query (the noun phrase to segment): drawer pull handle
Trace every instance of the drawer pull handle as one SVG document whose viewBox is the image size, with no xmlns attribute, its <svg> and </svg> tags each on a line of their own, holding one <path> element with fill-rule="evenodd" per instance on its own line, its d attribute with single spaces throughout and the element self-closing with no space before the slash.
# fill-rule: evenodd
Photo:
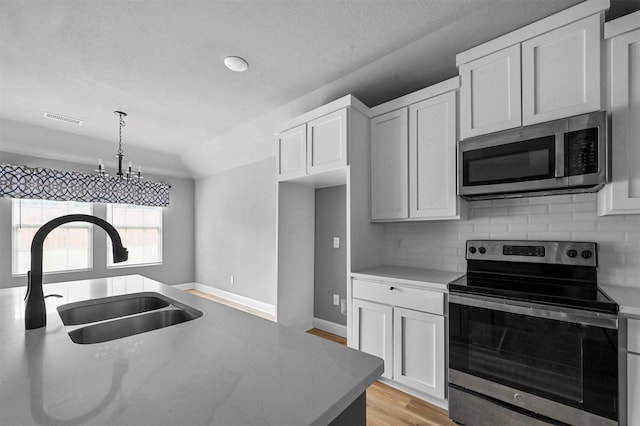
<svg viewBox="0 0 640 426">
<path fill-rule="evenodd" d="M 395 289 L 392 285 L 390 288 L 390 291 L 393 291 Z"/>
</svg>

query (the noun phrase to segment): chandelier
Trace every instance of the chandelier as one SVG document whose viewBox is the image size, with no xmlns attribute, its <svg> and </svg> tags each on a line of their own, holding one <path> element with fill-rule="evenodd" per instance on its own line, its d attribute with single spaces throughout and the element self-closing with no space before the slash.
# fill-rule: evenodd
<svg viewBox="0 0 640 426">
<path fill-rule="evenodd" d="M 132 162 L 129 162 L 127 169 L 123 172 L 123 162 L 124 156 L 122 148 L 122 129 L 126 124 L 123 118 L 127 116 L 127 113 L 120 111 L 114 111 L 114 114 L 119 115 L 119 142 L 118 151 L 116 155 L 118 159 L 118 171 L 116 175 L 118 179 L 129 181 L 142 180 L 141 168 L 139 165 L 137 173 L 132 171 Z M 101 176 L 106 178 L 107 174 L 102 159 L 98 159 L 98 169 L 95 171 Z"/>
</svg>

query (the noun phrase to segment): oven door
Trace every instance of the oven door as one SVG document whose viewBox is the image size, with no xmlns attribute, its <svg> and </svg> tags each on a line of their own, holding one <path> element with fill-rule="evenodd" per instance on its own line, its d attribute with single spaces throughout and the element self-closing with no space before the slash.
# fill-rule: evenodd
<svg viewBox="0 0 640 426">
<path fill-rule="evenodd" d="M 578 310 L 562 310 L 482 296 L 449 294 L 449 381 L 453 386 L 515 406 L 515 410 L 527 410 L 565 423 L 585 425 L 594 424 L 618 424 L 618 403 L 617 316 Z"/>
</svg>

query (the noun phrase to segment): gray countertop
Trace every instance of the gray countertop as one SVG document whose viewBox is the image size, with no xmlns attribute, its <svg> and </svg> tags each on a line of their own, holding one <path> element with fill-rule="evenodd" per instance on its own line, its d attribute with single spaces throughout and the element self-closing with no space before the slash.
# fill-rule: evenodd
<svg viewBox="0 0 640 426">
<path fill-rule="evenodd" d="M 627 287 L 607 285 L 603 285 L 599 287 L 620 305 L 620 314 L 640 316 L 640 288 Z"/>
<path fill-rule="evenodd" d="M 379 377 L 383 369 L 383 360 L 337 344 L 192 295 L 138 275 L 45 285 L 45 294 L 59 293 L 63 298 L 47 298 L 47 327 L 24 331 L 24 288 L 0 289 L 0 425 L 56 424 L 179 425 L 283 425 L 327 424 L 345 409 Z M 57 306 L 71 302 L 145 291 L 157 292 L 202 311 L 204 315 L 198 319 L 161 329 L 103 343 L 80 345 L 72 342 L 56 310 Z"/>
<path fill-rule="evenodd" d="M 464 274 L 460 272 L 454 272 L 430 269 L 426 269 L 396 266 L 381 266 L 355 271 L 351 273 L 351 277 L 362 279 L 379 279 L 390 282 L 446 292 L 448 283 Z"/>
</svg>

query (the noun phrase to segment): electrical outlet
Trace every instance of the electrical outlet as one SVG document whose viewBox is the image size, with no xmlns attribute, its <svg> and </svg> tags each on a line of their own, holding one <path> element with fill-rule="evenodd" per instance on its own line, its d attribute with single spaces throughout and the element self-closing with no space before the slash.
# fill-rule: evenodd
<svg viewBox="0 0 640 426">
<path fill-rule="evenodd" d="M 394 245 L 395 249 L 400 249 L 402 245 L 402 240 L 399 238 L 394 238 Z"/>
<path fill-rule="evenodd" d="M 333 294 L 333 304 L 337 306 L 341 303 L 340 302 L 339 294 Z"/>
<path fill-rule="evenodd" d="M 338 237 L 334 237 L 333 240 L 333 248 L 339 248 L 340 246 L 340 238 Z"/>
<path fill-rule="evenodd" d="M 234 284 L 234 275 L 230 275 L 230 284 Z"/>
</svg>

